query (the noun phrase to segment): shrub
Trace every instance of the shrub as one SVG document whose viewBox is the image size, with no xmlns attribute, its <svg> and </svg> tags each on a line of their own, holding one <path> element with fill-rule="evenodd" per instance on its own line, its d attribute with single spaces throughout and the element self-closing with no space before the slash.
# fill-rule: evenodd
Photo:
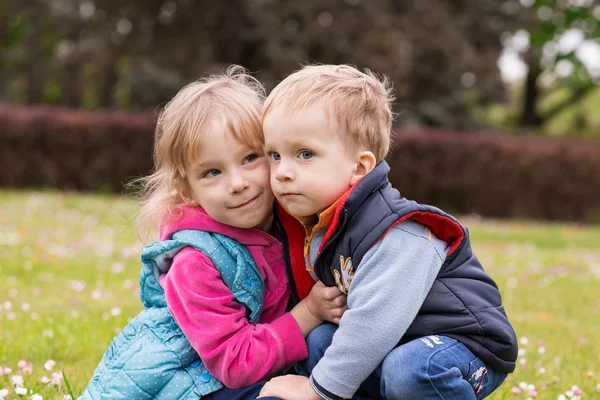
<svg viewBox="0 0 600 400">
<path fill-rule="evenodd" d="M 570 139 L 519 137 L 423 129 L 418 131 L 397 130 L 394 139 L 394 149 L 387 159 L 391 166 L 390 181 L 406 197 L 460 214 L 470 213 L 496 217 L 518 217 L 557 220 L 600 221 L 600 141 L 581 141 Z M 27 188 L 52 188 L 88 191 L 106 190 L 119 193 L 131 178 L 147 174 L 152 168 L 152 150 L 156 113 L 131 113 L 107 111 L 84 111 L 45 107 L 24 108 L 0 105 L 0 187 Z"/>
<path fill-rule="evenodd" d="M 62 108 L 41 107 L 25 108 L 4 106 L 0 105 L 0 167 L 3 172 L 0 176 L 0 186 L 21 188 L 30 187 L 47 187 L 63 189 L 122 191 L 124 182 L 129 179 L 149 172 L 152 167 L 152 158 L 153 134 L 156 118 L 155 113 L 141 113 L 76 111 Z"/>
<path fill-rule="evenodd" d="M 469 134 L 437 130 L 397 131 L 394 140 L 394 150 L 387 159 L 391 166 L 390 181 L 404 195 L 417 201 L 432 204 L 459 214 L 472 213 L 495 217 L 522 217 L 555 220 L 593 221 L 600 219 L 600 142 L 558 138 L 518 137 L 483 134 Z"/>
</svg>

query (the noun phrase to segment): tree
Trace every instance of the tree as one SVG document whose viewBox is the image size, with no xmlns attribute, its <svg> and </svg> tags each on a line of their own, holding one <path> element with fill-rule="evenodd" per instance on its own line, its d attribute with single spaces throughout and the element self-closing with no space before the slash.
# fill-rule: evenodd
<svg viewBox="0 0 600 400">
<path fill-rule="evenodd" d="M 566 109 L 574 106 L 597 87 L 593 80 L 600 78 L 600 72 L 594 77 L 577 55 L 577 46 L 561 49 L 557 47 L 559 42 L 566 33 L 578 32 L 581 36 L 581 42 L 595 40 L 597 43 L 600 36 L 600 6 L 596 5 L 593 0 L 520 0 L 525 10 L 521 14 L 524 22 L 524 26 L 529 34 L 529 45 L 523 55 L 528 70 L 524 88 L 523 103 L 520 119 L 521 127 L 539 128 Z M 544 73 L 551 73 L 559 78 L 553 88 L 569 87 L 572 93 L 565 100 L 542 113 L 539 109 L 539 104 L 543 94 L 540 80 Z"/>
<path fill-rule="evenodd" d="M 516 30 L 514 13 L 508 13 L 501 3 L 490 0 L 465 0 L 458 2 L 431 0 L 324 0 L 319 2 L 282 0 L 233 0 L 225 2 L 192 0 L 4 0 L 13 7 L 12 13 L 26 22 L 28 27 L 35 26 L 16 47 L 24 58 L 20 69 L 32 68 L 26 75 L 28 86 L 42 88 L 53 82 L 60 85 L 58 102 L 75 107 L 87 105 L 106 107 L 153 108 L 167 100 L 183 85 L 207 72 L 214 72 L 231 63 L 242 64 L 251 70 L 270 89 L 285 76 L 306 63 L 347 63 L 388 75 L 395 84 L 399 123 L 470 127 L 474 124 L 464 92 L 476 92 L 478 102 L 502 99 L 505 93 L 496 62 L 502 49 L 500 37 L 505 30 Z M 35 41 L 45 43 L 45 53 L 41 53 Z M 28 102 L 39 101 L 39 95 L 26 97 Z M 10 80 L 19 80 L 18 73 L 13 70 Z"/>
</svg>

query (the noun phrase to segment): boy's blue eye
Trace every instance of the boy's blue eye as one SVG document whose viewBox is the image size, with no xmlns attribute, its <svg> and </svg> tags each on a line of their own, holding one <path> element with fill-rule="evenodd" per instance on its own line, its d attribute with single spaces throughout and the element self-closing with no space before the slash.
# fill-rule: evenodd
<svg viewBox="0 0 600 400">
<path fill-rule="evenodd" d="M 213 177 L 217 176 L 221 173 L 219 170 L 213 169 L 205 172 L 202 176 L 203 177 Z"/>
<path fill-rule="evenodd" d="M 311 159 L 314 155 L 315 154 L 311 151 L 307 150 L 304 150 L 300 152 L 300 158 L 307 160 Z"/>
<path fill-rule="evenodd" d="M 271 152 L 270 155 L 273 160 L 278 161 L 282 158 L 281 157 L 279 153 L 275 152 Z"/>
</svg>

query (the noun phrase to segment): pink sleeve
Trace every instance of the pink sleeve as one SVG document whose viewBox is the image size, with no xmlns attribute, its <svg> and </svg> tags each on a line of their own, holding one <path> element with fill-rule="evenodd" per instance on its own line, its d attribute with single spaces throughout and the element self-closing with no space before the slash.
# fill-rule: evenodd
<svg viewBox="0 0 600 400">
<path fill-rule="evenodd" d="M 298 324 L 290 314 L 286 313 L 269 324 L 250 324 L 246 317 L 245 307 L 235 301 L 232 293 L 223 282 L 219 273 L 208 257 L 192 248 L 184 248 L 174 258 L 171 268 L 162 282 L 168 307 L 192 346 L 198 353 L 209 371 L 227 387 L 235 389 L 246 386 L 266 378 L 286 366 L 307 357 L 307 351 L 304 339 Z"/>
</svg>

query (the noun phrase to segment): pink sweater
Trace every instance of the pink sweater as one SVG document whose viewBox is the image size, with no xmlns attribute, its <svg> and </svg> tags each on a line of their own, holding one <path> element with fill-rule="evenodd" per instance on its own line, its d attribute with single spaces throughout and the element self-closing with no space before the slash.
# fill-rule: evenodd
<svg viewBox="0 0 600 400">
<path fill-rule="evenodd" d="M 295 319 L 285 311 L 290 291 L 285 270 L 281 243 L 271 236 L 257 229 L 241 229 L 222 224 L 214 220 L 199 207 L 186 207 L 181 218 L 170 222 L 160 230 L 160 240 L 168 240 L 175 231 L 186 229 L 195 229 L 219 233 L 230 237 L 247 246 L 265 283 L 264 307 L 259 324 L 250 324 L 246 318 L 245 308 L 235 300 L 232 293 L 223 282 L 219 273 L 208 256 L 190 247 L 184 248 L 174 257 L 169 271 L 160 281 L 165 291 L 168 307 L 192 346 L 198 353 L 208 370 L 228 388 L 240 388 L 267 378 L 287 366 L 303 359 L 308 355 L 302 333 Z"/>
</svg>

